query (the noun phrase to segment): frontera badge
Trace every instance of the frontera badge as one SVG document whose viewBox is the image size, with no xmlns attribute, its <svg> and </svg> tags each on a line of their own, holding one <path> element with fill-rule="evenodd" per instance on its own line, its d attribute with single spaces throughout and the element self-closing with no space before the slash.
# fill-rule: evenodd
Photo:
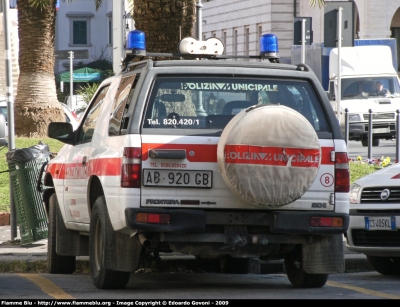
<svg viewBox="0 0 400 307">
<path fill-rule="evenodd" d="M 390 194 L 390 190 L 389 189 L 385 189 L 381 192 L 380 196 L 381 200 L 385 201 L 386 200 L 389 198 Z"/>
</svg>

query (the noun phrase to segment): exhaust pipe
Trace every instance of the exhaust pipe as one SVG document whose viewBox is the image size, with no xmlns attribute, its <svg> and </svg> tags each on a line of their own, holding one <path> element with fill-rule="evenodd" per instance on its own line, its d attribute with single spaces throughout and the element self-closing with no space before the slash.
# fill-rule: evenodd
<svg viewBox="0 0 400 307">
<path fill-rule="evenodd" d="M 147 239 L 147 238 L 144 234 L 140 233 L 138 235 L 140 242 L 142 245 L 143 246 L 147 248 L 151 247 L 151 241 Z"/>
</svg>

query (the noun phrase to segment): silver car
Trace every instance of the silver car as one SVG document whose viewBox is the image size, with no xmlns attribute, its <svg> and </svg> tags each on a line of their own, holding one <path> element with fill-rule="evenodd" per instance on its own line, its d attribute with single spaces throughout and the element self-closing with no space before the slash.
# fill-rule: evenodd
<svg viewBox="0 0 400 307">
<path fill-rule="evenodd" d="M 347 232 L 347 246 L 350 251 L 359 252 L 365 254 L 372 267 L 378 272 L 384 275 L 400 275 L 400 164 L 394 164 L 364 177 L 352 184 L 350 194 L 350 221 L 349 228 Z"/>
</svg>

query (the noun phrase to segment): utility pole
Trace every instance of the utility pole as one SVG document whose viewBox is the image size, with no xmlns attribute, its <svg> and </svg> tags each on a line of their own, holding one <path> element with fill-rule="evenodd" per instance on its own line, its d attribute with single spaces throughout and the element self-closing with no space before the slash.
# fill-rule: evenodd
<svg viewBox="0 0 400 307">
<path fill-rule="evenodd" d="M 342 64 L 341 59 L 342 34 L 342 14 L 343 8 L 339 6 L 338 10 L 337 15 L 338 13 L 337 21 L 338 19 L 337 26 L 337 35 L 338 57 L 338 61 L 337 90 L 336 98 L 337 104 L 337 117 L 340 124 L 341 118 L 341 68 Z"/>
<path fill-rule="evenodd" d="M 196 2 L 196 17 L 197 21 L 196 26 L 197 38 L 200 42 L 202 39 L 202 10 L 203 6 L 201 2 L 201 0 L 198 0 L 197 4 Z"/>
<path fill-rule="evenodd" d="M 68 107 L 72 109 L 73 90 L 73 63 L 74 53 L 73 51 L 69 51 L 70 57 L 69 56 L 70 60 L 70 98 L 68 102 Z"/>
<path fill-rule="evenodd" d="M 305 47 L 306 39 L 305 35 L 306 29 L 306 19 L 302 19 L 301 36 L 301 63 L 304 64 L 305 64 Z"/>
<path fill-rule="evenodd" d="M 202 42 L 202 10 L 203 6 L 200 0 L 196 3 L 196 35 L 198 40 Z M 203 92 L 199 91 L 196 96 L 197 100 L 196 105 L 196 114 L 199 116 L 207 116 L 207 114 L 203 107 Z"/>
<path fill-rule="evenodd" d="M 15 149 L 14 122 L 14 97 L 12 79 L 12 65 L 11 40 L 10 36 L 11 28 L 11 24 L 9 18 L 9 0 L 3 0 L 3 15 L 4 25 L 6 60 L 6 80 L 7 92 L 6 96 L 7 101 L 8 123 L 8 147 L 9 151 Z M 10 190 L 10 215 L 11 237 L 12 242 L 17 236 L 17 227 L 16 210 L 11 187 Z M 10 181 L 11 183 L 11 176 Z"/>
</svg>

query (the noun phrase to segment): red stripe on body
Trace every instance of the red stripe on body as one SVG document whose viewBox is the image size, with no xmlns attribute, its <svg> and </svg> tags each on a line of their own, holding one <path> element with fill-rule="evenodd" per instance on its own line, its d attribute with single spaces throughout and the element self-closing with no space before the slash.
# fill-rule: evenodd
<svg viewBox="0 0 400 307">
<path fill-rule="evenodd" d="M 148 159 L 148 151 L 151 149 L 184 149 L 187 153 L 187 160 L 190 162 L 202 162 L 204 163 L 217 162 L 217 145 L 183 144 L 143 144 L 142 149 L 142 160 L 144 161 Z M 121 172 L 122 157 L 118 158 L 107 158 L 95 159 L 88 161 L 87 167 L 91 169 L 87 172 L 87 176 L 95 174 L 99 176 L 120 176 Z M 66 179 L 66 167 L 82 167 L 81 163 L 52 163 L 51 160 L 47 168 L 47 172 L 51 173 L 52 177 L 55 179 Z M 328 165 L 332 165 L 335 163 L 331 159 L 331 152 L 335 149 L 332 147 L 321 147 L 321 164 Z M 243 145 L 227 145 L 225 149 L 225 153 L 228 146 L 240 146 L 244 148 L 254 147 L 253 146 Z M 191 151 L 195 154 L 193 156 L 189 155 Z M 261 148 L 276 148 L 274 147 L 258 147 Z M 285 153 L 289 153 L 288 148 Z M 301 149 L 294 149 L 298 151 Z"/>
<path fill-rule="evenodd" d="M 149 158 L 148 153 L 150 149 L 180 149 L 186 150 L 186 159 L 190 162 L 217 162 L 217 145 L 213 144 L 212 145 L 200 144 L 158 144 L 142 143 L 142 160 L 145 161 Z M 192 151 L 193 155 L 190 155 Z"/>
<path fill-rule="evenodd" d="M 231 164 L 243 164 L 262 165 L 285 166 L 290 165 L 294 167 L 318 167 L 320 163 L 320 149 L 314 149 L 290 148 L 257 146 L 247 145 L 226 145 L 224 150 L 225 158 L 225 162 Z"/>
<path fill-rule="evenodd" d="M 64 179 L 65 177 L 65 171 L 64 164 L 60 163 L 52 163 L 50 162 L 47 167 L 47 172 L 51 173 L 52 177 L 55 179 Z"/>
<path fill-rule="evenodd" d="M 82 163 L 68 163 L 64 164 L 58 163 L 50 163 L 47 168 L 47 172 L 51 173 L 54 179 L 84 179 L 88 178 L 92 175 L 103 176 L 120 176 L 121 172 L 121 164 L 122 158 L 103 158 L 99 159 L 95 159 L 88 161 L 86 166 L 82 166 Z"/>
<path fill-rule="evenodd" d="M 104 158 L 100 159 L 94 159 L 89 161 L 90 172 L 88 172 L 92 175 L 95 174 L 99 176 L 120 176 L 121 174 L 121 170 L 122 158 Z"/>
<path fill-rule="evenodd" d="M 186 159 L 190 162 L 217 162 L 217 149 L 218 145 L 210 145 L 188 144 L 160 144 L 142 143 L 142 160 L 145 161 L 149 158 L 148 153 L 150 149 L 182 149 L 187 151 Z M 331 159 L 331 153 L 334 149 L 334 147 L 321 147 L 321 164 L 328 165 L 332 165 L 335 163 Z M 190 151 L 194 151 L 194 156 L 190 156 Z M 244 146 L 249 146 L 247 145 L 241 145 Z"/>
</svg>

